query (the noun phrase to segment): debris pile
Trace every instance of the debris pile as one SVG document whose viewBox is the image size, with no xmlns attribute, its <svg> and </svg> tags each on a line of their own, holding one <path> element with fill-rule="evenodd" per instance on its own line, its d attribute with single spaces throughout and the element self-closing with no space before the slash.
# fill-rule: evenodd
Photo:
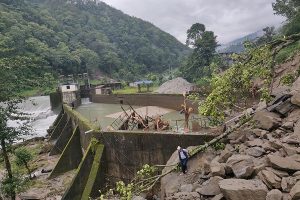
<svg viewBox="0 0 300 200">
<path fill-rule="evenodd" d="M 226 145 L 223 150 L 208 150 L 189 161 L 188 175 L 178 176 L 178 172 L 174 172 L 164 177 L 161 182 L 161 198 L 169 200 L 197 199 L 226 200 L 300 200 L 300 94 L 300 78 L 298 78 L 291 89 L 290 94 L 281 94 L 268 104 L 262 104 L 256 107 L 256 112 L 251 122 L 249 122 L 237 131 L 230 134 L 225 141 Z M 174 163 L 174 160 L 178 159 L 178 153 L 174 152 L 168 163 Z"/>
<path fill-rule="evenodd" d="M 190 83 L 186 80 L 181 77 L 180 77 L 173 79 L 166 82 L 161 85 L 155 92 L 163 94 L 182 94 L 189 91 L 193 90 L 194 86 L 194 84 Z"/>
</svg>

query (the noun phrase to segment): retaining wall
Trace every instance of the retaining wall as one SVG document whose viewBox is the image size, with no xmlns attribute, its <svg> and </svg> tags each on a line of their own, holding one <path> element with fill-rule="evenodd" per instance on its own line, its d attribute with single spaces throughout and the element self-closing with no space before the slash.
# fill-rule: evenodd
<svg viewBox="0 0 300 200">
<path fill-rule="evenodd" d="M 140 94 L 108 95 L 100 95 L 92 94 L 91 97 L 91 101 L 95 103 L 119 104 L 120 104 L 120 100 L 123 100 L 123 103 L 126 104 L 141 106 L 156 106 L 177 110 L 181 110 L 181 104 L 183 104 L 183 99 L 184 101 L 183 95 L 171 94 Z M 189 100 L 187 100 L 187 104 L 188 106 L 193 108 L 194 112 L 198 112 L 198 102 L 194 102 Z"/>
</svg>

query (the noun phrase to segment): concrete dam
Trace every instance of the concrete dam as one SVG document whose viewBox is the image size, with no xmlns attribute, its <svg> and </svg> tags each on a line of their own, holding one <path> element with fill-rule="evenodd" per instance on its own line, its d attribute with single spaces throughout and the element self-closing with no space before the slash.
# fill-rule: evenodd
<svg viewBox="0 0 300 200">
<path fill-rule="evenodd" d="M 129 131 L 113 130 L 115 131 L 105 130 L 97 126 L 75 109 L 63 103 L 62 109 L 50 129 L 50 140 L 53 144 L 50 155 L 61 155 L 49 177 L 51 179 L 71 170 L 76 169 L 76 174 L 64 195 L 62 199 L 69 200 L 89 199 L 89 197 L 95 197 L 100 196 L 99 190 L 104 189 L 109 185 L 112 186 L 117 181 L 122 180 L 126 182 L 130 181 L 136 173 L 144 164 L 157 165 L 165 164 L 176 149 L 178 145 L 185 147 L 199 145 L 209 141 L 214 138 L 214 134 L 200 133 L 190 133 L 180 134 L 169 131 L 147 131 L 139 130 Z M 121 95 L 124 101 L 136 106 L 158 106 L 166 108 L 178 109 L 177 107 L 183 98 L 181 95 L 152 95 L 148 94 L 148 97 L 144 95 L 137 97 L 137 95 Z M 119 103 L 120 96 L 114 95 L 95 95 L 91 97 L 93 103 Z"/>
</svg>

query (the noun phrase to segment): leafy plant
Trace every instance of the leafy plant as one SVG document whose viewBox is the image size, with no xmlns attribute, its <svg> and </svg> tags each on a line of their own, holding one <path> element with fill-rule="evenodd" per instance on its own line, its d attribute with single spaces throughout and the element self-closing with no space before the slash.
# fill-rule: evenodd
<svg viewBox="0 0 300 200">
<path fill-rule="evenodd" d="M 283 86 L 284 85 L 291 86 L 295 80 L 296 78 L 295 74 L 289 73 L 281 77 L 280 82 Z"/>
<path fill-rule="evenodd" d="M 30 151 L 23 147 L 19 147 L 21 148 L 16 149 L 14 153 L 16 157 L 15 156 L 15 161 L 18 166 L 24 166 L 26 169 L 28 173 L 28 175 L 30 179 L 32 178 L 31 175 L 31 171 L 29 166 L 29 162 L 33 159 L 33 156 Z"/>
<path fill-rule="evenodd" d="M 224 150 L 225 148 L 225 144 L 221 142 L 218 142 L 213 145 L 212 146 L 216 151 L 220 150 Z"/>
<path fill-rule="evenodd" d="M 1 183 L 0 188 L 2 192 L 6 197 L 10 197 L 14 196 L 16 192 L 22 192 L 26 187 L 27 179 L 22 178 L 22 176 L 15 174 L 15 176 L 11 177 L 7 176 L 3 179 Z"/>
</svg>

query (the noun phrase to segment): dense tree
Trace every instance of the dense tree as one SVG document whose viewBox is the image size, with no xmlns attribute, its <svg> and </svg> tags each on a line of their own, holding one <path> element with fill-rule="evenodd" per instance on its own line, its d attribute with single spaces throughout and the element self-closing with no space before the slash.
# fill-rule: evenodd
<svg viewBox="0 0 300 200">
<path fill-rule="evenodd" d="M 277 1 L 272 4 L 275 14 L 284 16 L 289 20 L 290 20 L 296 16 L 300 9 L 300 1 L 298 0 L 275 0 Z"/>
<path fill-rule="evenodd" d="M 273 27 L 266 27 L 263 29 L 264 35 L 258 39 L 256 43 L 259 45 L 265 44 L 271 41 L 272 41 L 272 40 L 275 35 L 275 27 L 271 26 Z"/>
<path fill-rule="evenodd" d="M 193 47 L 193 51 L 187 60 L 184 66 L 181 67 L 181 71 L 184 77 L 191 81 L 197 82 L 197 80 L 207 76 L 211 76 L 212 70 L 204 70 L 209 69 L 208 67 L 211 63 L 215 55 L 216 48 L 218 45 L 216 39 L 216 37 L 212 31 L 206 31 L 204 24 L 197 23 L 192 25 L 192 26 L 187 32 L 187 45 L 191 45 Z"/>
<path fill-rule="evenodd" d="M 276 2 L 271 5 L 273 5 L 273 9 L 275 12 L 275 14 L 281 15 L 287 18 L 287 22 L 284 26 L 283 29 L 283 33 L 286 35 L 290 35 L 295 34 L 300 32 L 300 1 L 298 0 L 276 0 Z"/>
<path fill-rule="evenodd" d="M 88 70 L 93 72 L 97 72 L 101 71 L 113 75 L 117 78 L 126 80 L 141 77 L 151 72 L 160 73 L 166 70 L 167 63 L 175 67 L 179 66 L 181 58 L 190 50 L 170 35 L 160 30 L 151 24 L 143 21 L 137 18 L 131 17 L 101 2 L 89 0 L 74 0 L 70 1 L 54 0 L 29 0 L 27 1 L 15 0 L 13 1 L 5 1 L 0 4 L 0 44 L 3 48 L 0 57 L 5 57 L 5 53 L 11 53 L 11 46 L 15 54 L 23 56 L 34 56 L 44 61 L 41 66 L 44 69 L 61 72 L 65 74 L 86 72 Z M 119 71 L 127 73 L 121 74 Z"/>
</svg>

